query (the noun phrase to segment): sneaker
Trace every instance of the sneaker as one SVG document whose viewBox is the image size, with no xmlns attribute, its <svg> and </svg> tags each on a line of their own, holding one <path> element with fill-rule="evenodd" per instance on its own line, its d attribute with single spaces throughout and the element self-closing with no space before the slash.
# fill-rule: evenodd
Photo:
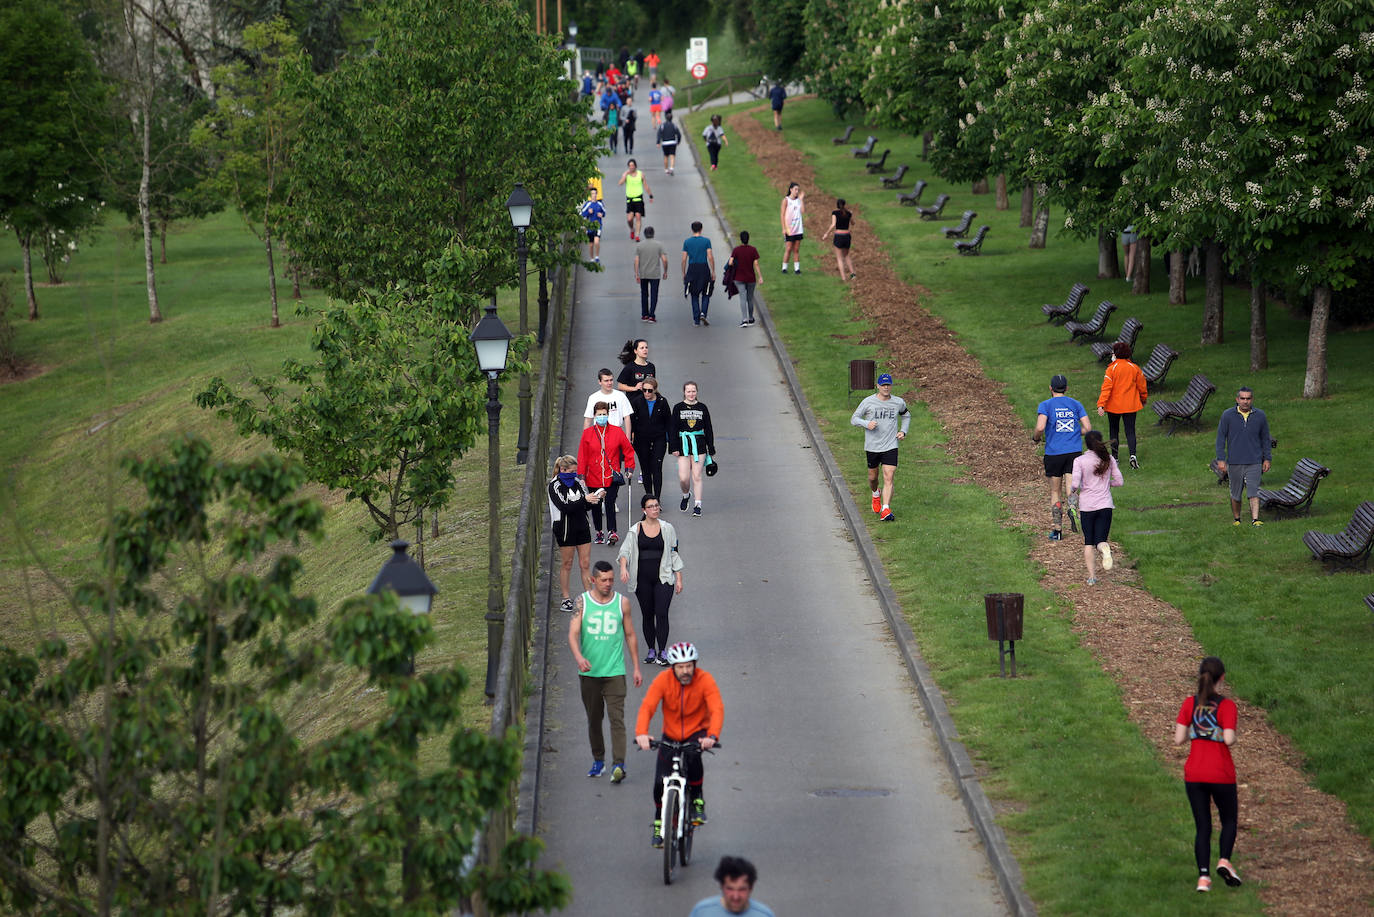
<svg viewBox="0 0 1374 917">
<path fill-rule="evenodd" d="M 796 274 L 800 274 L 801 272 L 800 267 L 796 265 L 793 269 L 793 273 Z"/>
<path fill-rule="evenodd" d="M 1211 887 L 1211 880 L 1209 876 L 1202 875 L 1204 876 L 1199 876 L 1196 888 L 1196 892 L 1209 892 Z"/>
<path fill-rule="evenodd" d="M 704 799 L 698 798 L 693 800 L 691 820 L 694 826 L 699 826 L 704 825 L 709 821 L 705 810 Z"/>
<path fill-rule="evenodd" d="M 703 513 L 702 512 L 702 507 L 698 502 L 694 507 L 691 514 L 695 517 L 701 517 Z"/>
<path fill-rule="evenodd" d="M 664 651 L 660 650 L 655 663 L 661 667 L 668 667 L 670 664 Z"/>
<path fill-rule="evenodd" d="M 709 327 L 710 323 L 705 314 L 701 315 L 701 325 Z"/>
<path fill-rule="evenodd" d="M 786 264 L 785 263 L 782 267 L 781 272 L 785 275 L 788 271 Z"/>
<path fill-rule="evenodd" d="M 647 320 L 651 323 L 656 323 L 656 320 L 657 321 L 655 316 L 651 315 Z"/>
<path fill-rule="evenodd" d="M 663 849 L 664 842 L 661 819 L 655 819 L 652 824 L 652 829 L 651 846 L 656 849 Z"/>
<path fill-rule="evenodd" d="M 1233 521 L 1233 527 L 1239 527 L 1241 524 L 1241 520 L 1237 516 Z"/>
<path fill-rule="evenodd" d="M 1132 469 L 1138 470 L 1140 467 L 1139 461 L 1135 455 L 1129 455 L 1129 464 Z"/>
<path fill-rule="evenodd" d="M 1219 859 L 1217 867 L 1217 873 L 1225 882 L 1229 887 L 1241 887 L 1242 881 L 1235 868 L 1227 859 Z"/>
<path fill-rule="evenodd" d="M 1262 527 L 1265 523 L 1258 519 L 1254 519 L 1250 522 L 1252 527 Z"/>
<path fill-rule="evenodd" d="M 643 476 L 641 472 L 637 474 L 637 483 L 642 485 L 643 481 Z"/>
<path fill-rule="evenodd" d="M 690 499 L 690 495 L 684 494 L 681 498 L 679 506 L 680 511 L 685 512 L 688 510 Z"/>
<path fill-rule="evenodd" d="M 748 327 L 749 323 L 748 320 L 741 320 L 739 324 L 740 328 Z"/>
<path fill-rule="evenodd" d="M 1086 585 L 1093 586 L 1097 584 L 1097 579 L 1094 577 L 1089 577 L 1086 581 Z"/>
<path fill-rule="evenodd" d="M 606 543 L 604 532 L 599 529 L 595 534 L 593 541 L 593 545 L 602 545 Z"/>
<path fill-rule="evenodd" d="M 606 543 L 613 546 L 618 543 L 620 537 L 616 531 L 612 530 L 607 534 Z"/>
<path fill-rule="evenodd" d="M 613 784 L 618 784 L 626 778 L 627 772 L 623 763 L 615 763 L 612 769 L 610 782 Z"/>
<path fill-rule="evenodd" d="M 646 664 L 654 664 L 656 661 L 656 650 L 650 649 L 643 661 Z"/>
<path fill-rule="evenodd" d="M 592 765 L 587 774 L 587 778 L 598 778 L 604 773 L 604 761 L 600 760 L 595 760 Z"/>
<path fill-rule="evenodd" d="M 570 598 L 564 598 L 560 604 L 560 611 L 567 613 L 571 613 L 575 610 L 573 600 Z"/>
<path fill-rule="evenodd" d="M 887 522 L 895 521 L 895 514 L 888 508 L 883 506 L 880 517 L 880 521 Z"/>
<path fill-rule="evenodd" d="M 1057 530 L 1051 530 L 1048 536 L 1048 540 L 1057 542 L 1062 540 L 1062 531 L 1055 529 Z"/>
<path fill-rule="evenodd" d="M 593 258 L 593 263 L 598 264 L 600 264 L 600 260 L 599 256 Z"/>
<path fill-rule="evenodd" d="M 880 495 L 874 494 L 872 497 L 872 511 L 876 514 L 881 514 L 882 507 Z"/>
<path fill-rule="evenodd" d="M 1099 546 L 1101 553 L 1101 560 L 1103 569 L 1110 571 L 1113 567 L 1113 558 L 1109 544 L 1104 542 Z"/>
</svg>

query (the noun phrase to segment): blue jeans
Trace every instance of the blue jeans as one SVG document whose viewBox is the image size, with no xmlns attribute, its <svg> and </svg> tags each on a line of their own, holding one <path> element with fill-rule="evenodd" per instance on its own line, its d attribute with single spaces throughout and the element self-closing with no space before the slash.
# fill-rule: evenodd
<svg viewBox="0 0 1374 917">
<path fill-rule="evenodd" d="M 659 291 L 660 279 L 641 278 L 640 283 L 641 305 L 641 317 L 655 317 Z"/>
</svg>

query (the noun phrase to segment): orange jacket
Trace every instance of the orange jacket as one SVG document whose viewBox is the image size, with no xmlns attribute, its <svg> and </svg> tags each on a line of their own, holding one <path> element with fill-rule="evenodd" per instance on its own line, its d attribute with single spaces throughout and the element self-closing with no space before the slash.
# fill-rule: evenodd
<svg viewBox="0 0 1374 917">
<path fill-rule="evenodd" d="M 1116 414 L 1136 413 L 1142 409 L 1147 400 L 1147 384 L 1140 367 L 1129 359 L 1115 358 L 1107 368 L 1097 404 L 1108 412 Z"/>
<path fill-rule="evenodd" d="M 659 674 L 651 683 L 638 711 L 635 727 L 635 736 L 649 734 L 649 724 L 660 702 L 663 707 L 663 735 L 674 741 L 683 741 L 700 732 L 719 738 L 723 725 L 723 702 L 717 684 L 709 672 L 697 667 L 691 683 L 685 687 L 679 683 L 671 666 Z"/>
</svg>

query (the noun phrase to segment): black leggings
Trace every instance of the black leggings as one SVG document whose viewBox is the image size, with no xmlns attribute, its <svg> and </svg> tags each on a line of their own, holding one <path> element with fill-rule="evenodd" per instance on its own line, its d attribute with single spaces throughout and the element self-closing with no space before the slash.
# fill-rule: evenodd
<svg viewBox="0 0 1374 917">
<path fill-rule="evenodd" d="M 605 531 L 615 531 L 617 527 L 616 522 L 616 501 L 620 485 L 613 483 L 606 487 L 606 492 L 602 500 L 591 506 L 594 528 L 598 531 L 603 531 L 603 507 L 607 523 Z"/>
<path fill-rule="evenodd" d="M 702 753 L 687 751 L 684 755 L 684 766 L 688 787 L 689 799 L 703 799 L 704 771 Z M 672 750 L 659 746 L 652 792 L 657 817 L 661 817 L 663 786 L 663 780 L 672 773 Z M 689 739 L 700 739 L 707 734 L 704 730 L 691 735 Z"/>
<path fill-rule="evenodd" d="M 721 146 L 720 144 L 708 144 L 707 147 L 710 165 L 718 165 L 718 157 Z"/>
<path fill-rule="evenodd" d="M 1195 820 L 1196 830 L 1194 849 L 1195 857 L 1200 874 L 1208 874 L 1210 865 L 1210 845 L 1212 826 L 1210 803 L 1215 802 L 1221 825 L 1219 856 L 1223 859 L 1230 859 L 1236 837 L 1238 821 L 1238 803 L 1237 788 L 1235 784 L 1185 782 L 1186 794 Z"/>
<path fill-rule="evenodd" d="M 1128 455 L 1136 455 L 1137 440 L 1136 435 L 1136 413 L 1121 414 L 1108 412 L 1109 432 L 1111 443 L 1111 452 L 1114 457 L 1118 455 L 1119 433 L 1120 422 L 1124 420 L 1126 437 L 1128 446 Z"/>
<path fill-rule="evenodd" d="M 651 581 L 645 582 L 642 577 L 635 590 L 635 595 L 641 609 L 643 637 L 645 648 L 662 653 L 666 647 L 669 633 L 669 609 L 674 593 L 674 585 L 659 583 L 657 566 L 654 567 Z"/>
<path fill-rule="evenodd" d="M 644 492 L 657 497 L 661 494 L 663 483 L 663 472 L 662 465 L 667 449 L 666 438 L 660 437 L 641 444 L 636 444 L 635 451 L 643 477 Z"/>
</svg>

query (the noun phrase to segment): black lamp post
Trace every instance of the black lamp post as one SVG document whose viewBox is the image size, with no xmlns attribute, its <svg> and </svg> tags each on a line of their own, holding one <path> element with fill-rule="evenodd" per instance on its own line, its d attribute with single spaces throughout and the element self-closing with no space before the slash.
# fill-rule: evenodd
<svg viewBox="0 0 1374 917">
<path fill-rule="evenodd" d="M 485 693 L 489 699 L 495 696 L 495 683 L 504 628 L 504 609 L 500 563 L 499 517 L 500 500 L 499 453 L 499 423 L 500 409 L 498 376 L 506 368 L 511 334 L 496 314 L 496 303 L 494 294 L 483 316 L 469 336 L 476 349 L 479 368 L 488 375 L 488 394 L 487 407 L 489 423 L 488 473 L 489 493 L 488 534 L 489 538 L 489 574 L 487 611 L 485 617 L 488 627 L 488 654 Z"/>
<path fill-rule="evenodd" d="M 517 252 L 519 264 L 518 273 L 520 317 L 519 331 L 522 336 L 528 334 L 527 301 L 527 265 L 528 249 L 526 233 L 531 224 L 534 202 L 521 183 L 517 182 L 506 205 L 513 226 L 517 231 Z M 519 391 L 520 421 L 517 445 L 517 464 L 527 463 L 531 426 L 531 398 L 530 377 L 528 371 L 521 371 Z"/>
</svg>

